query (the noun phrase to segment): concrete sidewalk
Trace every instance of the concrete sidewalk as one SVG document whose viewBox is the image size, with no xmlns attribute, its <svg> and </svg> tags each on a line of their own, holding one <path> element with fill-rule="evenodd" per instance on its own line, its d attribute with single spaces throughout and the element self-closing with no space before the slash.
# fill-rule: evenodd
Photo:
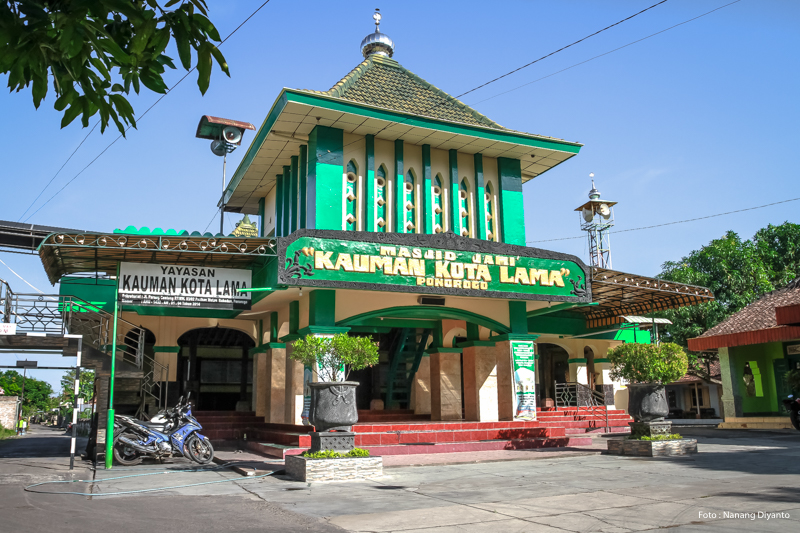
<svg viewBox="0 0 800 533">
<path fill-rule="evenodd" d="M 584 531 L 625 532 L 669 528 L 676 531 L 777 532 L 800 531 L 800 432 L 763 431 L 755 432 L 695 428 L 682 431 L 687 436 L 697 436 L 701 454 L 679 458 L 640 458 L 599 455 L 605 438 L 595 439 L 595 450 L 562 452 L 508 452 L 516 461 L 491 456 L 489 462 L 423 466 L 396 466 L 385 469 L 386 477 L 365 482 L 317 484 L 294 482 L 281 475 L 252 479 L 228 469 L 194 465 L 181 458 L 164 463 L 97 471 L 93 490 L 101 493 L 192 485 L 150 493 L 86 498 L 27 494 L 20 500 L 15 492 L 0 484 L 0 501 L 21 502 L 39 508 L 50 501 L 60 501 L 62 506 L 78 506 L 80 512 L 93 517 L 114 508 L 113 516 L 137 527 L 147 527 L 153 516 L 174 516 L 178 511 L 201 531 L 257 531 L 301 530 L 328 531 L 449 533 L 469 531 L 516 532 Z M 247 454 L 220 452 L 220 459 L 263 472 L 280 466 L 279 462 Z M 109 478 L 150 472 L 157 474 L 116 480 Z M 73 531 L 100 531 L 83 523 L 80 528 L 56 530 Z M 39 512 L 32 522 L 44 519 Z M 481 455 L 470 460 L 488 459 Z"/>
</svg>

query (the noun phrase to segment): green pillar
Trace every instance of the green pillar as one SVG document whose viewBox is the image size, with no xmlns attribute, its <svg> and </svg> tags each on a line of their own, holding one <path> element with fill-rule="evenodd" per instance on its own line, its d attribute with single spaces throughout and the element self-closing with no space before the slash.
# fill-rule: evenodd
<svg viewBox="0 0 800 533">
<path fill-rule="evenodd" d="M 512 335 L 513 334 L 527 334 L 528 330 L 527 307 L 526 302 L 522 301 L 509 301 L 509 322 Z"/>
<path fill-rule="evenodd" d="M 482 154 L 476 153 L 474 156 L 474 167 L 475 171 L 474 190 L 475 198 L 474 211 L 476 219 L 477 239 L 486 240 L 486 221 L 485 212 L 483 164 Z"/>
<path fill-rule="evenodd" d="M 270 326 L 269 324 L 270 332 L 270 342 L 278 342 L 278 333 L 279 329 L 278 318 L 278 312 L 270 312 Z"/>
<path fill-rule="evenodd" d="M 430 144 L 422 144 L 422 196 L 421 200 L 422 202 L 421 211 L 423 219 L 423 225 L 421 233 L 428 234 L 433 234 L 433 223 L 432 225 L 433 211 L 432 183 L 431 168 L 431 161 Z"/>
<path fill-rule="evenodd" d="M 721 378 L 723 391 L 720 400 L 723 412 L 725 418 L 743 417 L 742 400 L 743 397 L 740 385 L 740 378 L 736 368 L 736 360 L 732 352 L 733 349 L 726 347 L 719 347 L 718 353 L 721 371 Z"/>
<path fill-rule="evenodd" d="M 261 197 L 258 202 L 258 212 L 260 220 L 259 227 L 259 237 L 265 237 L 265 198 Z"/>
<path fill-rule="evenodd" d="M 106 437 L 105 469 L 112 469 L 113 461 L 113 451 L 115 412 L 113 406 L 115 374 L 115 365 L 117 346 L 117 332 L 119 308 L 119 290 L 120 264 L 117 262 L 116 273 L 116 281 L 112 335 L 111 363 L 110 367 L 109 388 L 109 406 L 107 416 Z"/>
<path fill-rule="evenodd" d="M 288 236 L 291 232 L 291 203 L 290 199 L 291 195 L 291 167 L 288 165 L 283 166 L 283 230 L 285 236 Z"/>
<path fill-rule="evenodd" d="M 457 235 L 461 235 L 461 219 L 459 211 L 460 201 L 459 193 L 458 158 L 458 152 L 454 149 L 449 149 L 449 165 L 450 187 L 451 198 L 450 207 L 449 230 Z"/>
<path fill-rule="evenodd" d="M 299 215 L 298 211 L 299 199 L 299 160 L 298 156 L 291 156 L 290 161 L 291 185 L 289 201 L 291 206 L 290 213 L 290 233 L 296 231 L 298 227 Z"/>
<path fill-rule="evenodd" d="M 297 334 L 299 327 L 299 303 L 301 302 L 295 300 L 290 302 L 289 307 L 289 334 L 292 335 Z"/>
<path fill-rule="evenodd" d="M 499 212 L 494 215 L 499 222 L 500 235 L 502 242 L 524 246 L 526 242 L 525 237 L 525 225 L 521 176 L 521 165 L 519 159 L 497 158 L 498 167 L 499 197 Z"/>
<path fill-rule="evenodd" d="M 404 205 L 405 201 L 404 180 L 404 165 L 403 167 L 404 144 L 402 139 L 395 140 L 395 196 L 394 200 L 395 206 L 395 214 L 394 218 L 395 232 L 400 233 L 405 233 L 405 209 Z"/>
<path fill-rule="evenodd" d="M 343 160 L 343 130 L 322 126 L 316 126 L 309 135 L 308 156 L 307 212 L 307 229 L 316 229 L 342 230 L 342 205 L 343 199 L 342 188 L 342 179 L 344 171 Z"/>
<path fill-rule="evenodd" d="M 275 216 L 275 236 L 284 236 L 283 229 L 283 175 L 279 173 L 276 177 L 276 184 L 275 205 L 276 209 Z"/>
<path fill-rule="evenodd" d="M 308 158 L 308 145 L 300 145 L 299 168 L 299 229 L 306 229 L 307 219 L 307 180 Z"/>
<path fill-rule="evenodd" d="M 322 290 L 318 289 L 309 292 L 309 326 L 335 326 L 335 290 Z"/>
<path fill-rule="evenodd" d="M 366 184 L 365 190 L 366 194 L 363 203 L 364 207 L 363 211 L 363 227 L 364 231 L 372 232 L 376 231 L 375 200 L 376 202 L 375 171 L 374 144 L 374 135 L 368 133 L 365 137 L 365 143 L 366 151 L 365 155 L 366 165 L 366 170 L 365 174 Z"/>
</svg>

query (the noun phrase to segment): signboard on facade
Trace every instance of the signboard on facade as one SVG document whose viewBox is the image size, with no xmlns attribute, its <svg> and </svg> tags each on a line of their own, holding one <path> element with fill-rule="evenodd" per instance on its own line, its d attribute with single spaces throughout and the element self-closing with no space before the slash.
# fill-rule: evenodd
<svg viewBox="0 0 800 533">
<path fill-rule="evenodd" d="M 16 330 L 17 324 L 13 323 L 0 323 L 0 335 L 16 335 Z"/>
<path fill-rule="evenodd" d="M 120 267 L 119 290 L 120 304 L 125 305 L 202 309 L 250 310 L 251 295 L 247 292 L 239 292 L 240 289 L 252 287 L 251 270 L 155 264 L 121 263 Z"/>
<path fill-rule="evenodd" d="M 577 257 L 550 251 L 466 238 L 449 233 L 436 235 L 300 230 L 288 237 L 278 239 L 278 284 L 453 295 L 574 302 L 591 302 L 591 291 L 587 276 L 587 268 Z"/>
<path fill-rule="evenodd" d="M 510 341 L 514 372 L 515 394 L 515 418 L 524 419 L 536 419 L 536 398 L 535 381 L 536 383 L 534 341 Z"/>
</svg>

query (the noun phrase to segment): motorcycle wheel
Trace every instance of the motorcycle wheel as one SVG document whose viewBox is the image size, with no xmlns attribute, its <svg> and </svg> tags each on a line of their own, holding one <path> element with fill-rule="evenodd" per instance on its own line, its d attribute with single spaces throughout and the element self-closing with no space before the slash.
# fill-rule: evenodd
<svg viewBox="0 0 800 533">
<path fill-rule="evenodd" d="M 214 454 L 213 447 L 208 439 L 204 438 L 202 439 L 193 434 L 186 442 L 185 445 L 184 450 L 189 458 L 200 464 L 205 464 L 209 463 L 213 460 Z"/>
<path fill-rule="evenodd" d="M 143 458 L 139 452 L 131 448 L 118 440 L 123 435 L 117 435 L 114 440 L 113 452 L 114 458 L 119 464 L 126 466 L 132 466 L 140 464 Z"/>
<path fill-rule="evenodd" d="M 800 431 L 800 412 L 796 411 L 790 414 L 790 420 L 793 426 L 796 430 Z"/>
</svg>

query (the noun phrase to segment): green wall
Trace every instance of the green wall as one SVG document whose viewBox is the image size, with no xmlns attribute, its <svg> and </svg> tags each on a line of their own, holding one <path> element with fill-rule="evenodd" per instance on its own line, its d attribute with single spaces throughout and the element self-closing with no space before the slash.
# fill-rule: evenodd
<svg viewBox="0 0 800 533">
<path fill-rule="evenodd" d="M 113 313 L 114 309 L 114 301 L 116 286 L 116 280 L 66 276 L 60 279 L 59 296 L 72 296 L 85 301 L 109 313 Z"/>
<path fill-rule="evenodd" d="M 773 364 L 774 359 L 784 359 L 783 344 L 778 342 L 771 343 L 734 347 L 728 349 L 733 365 L 732 379 L 736 380 L 742 400 L 742 415 L 782 415 L 782 408 L 779 403 Z M 761 388 L 761 396 L 752 396 L 748 395 L 744 380 L 744 370 L 746 362 L 755 362 L 760 374 Z M 755 393 L 758 394 L 758 386 Z"/>
<path fill-rule="evenodd" d="M 343 130 L 321 126 L 316 126 L 309 135 L 308 154 L 307 217 L 307 228 L 314 229 L 342 230 L 342 190 L 343 164 Z"/>
</svg>

